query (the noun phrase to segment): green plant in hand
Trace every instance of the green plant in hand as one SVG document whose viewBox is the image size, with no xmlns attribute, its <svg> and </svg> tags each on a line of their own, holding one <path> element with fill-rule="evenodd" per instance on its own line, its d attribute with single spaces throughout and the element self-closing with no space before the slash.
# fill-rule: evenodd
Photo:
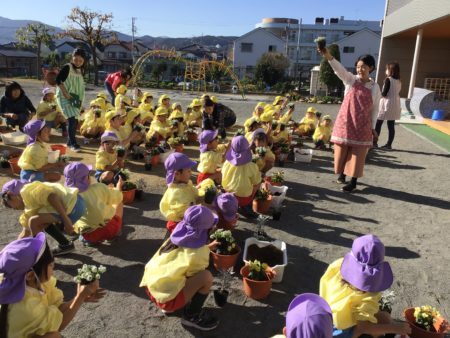
<svg viewBox="0 0 450 338">
<path fill-rule="evenodd" d="M 216 248 L 215 252 L 218 254 L 225 255 L 230 255 L 236 253 L 238 249 L 237 248 L 234 237 L 233 238 L 232 234 L 230 230 L 217 229 L 214 233 L 210 235 L 210 239 L 215 240 L 217 240 L 221 244 Z"/>
<path fill-rule="evenodd" d="M 101 265 L 99 266 L 83 264 L 83 266 L 77 270 L 78 274 L 74 277 L 74 281 L 78 284 L 88 284 L 95 281 L 100 279 L 101 275 L 102 274 L 106 272 L 106 267 L 105 267 Z"/>
<path fill-rule="evenodd" d="M 260 158 L 264 158 L 265 154 L 266 156 L 267 151 L 266 147 L 257 147 L 255 148 L 255 152 Z"/>
<path fill-rule="evenodd" d="M 114 148 L 118 157 L 124 157 L 126 153 L 126 149 L 122 146 L 115 146 Z"/>
</svg>

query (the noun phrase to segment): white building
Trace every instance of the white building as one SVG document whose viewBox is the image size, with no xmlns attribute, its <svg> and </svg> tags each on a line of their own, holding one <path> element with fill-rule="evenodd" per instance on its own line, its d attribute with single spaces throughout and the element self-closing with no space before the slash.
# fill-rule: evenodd
<svg viewBox="0 0 450 338">
<path fill-rule="evenodd" d="M 278 52 L 285 53 L 285 44 L 283 40 L 269 31 L 262 28 L 257 28 L 240 37 L 234 41 L 233 56 L 233 66 L 235 74 L 242 79 L 245 75 L 252 76 L 258 59 L 265 53 L 270 52 Z"/>
<path fill-rule="evenodd" d="M 375 33 L 381 36 L 381 25 L 379 21 L 345 20 L 344 17 L 327 19 L 321 18 L 316 18 L 314 24 L 303 24 L 301 20 L 285 18 L 264 18 L 256 27 L 271 33 L 282 41 L 282 46 L 276 50 L 282 52 L 290 59 L 290 64 L 289 75 L 293 77 L 300 76 L 301 79 L 309 79 L 311 69 L 320 63 L 321 58 L 316 51 L 316 45 L 313 40 L 320 36 L 326 37 L 328 44 L 335 43 L 361 30 L 367 30 Z M 370 53 L 374 54 L 378 52 L 380 36 L 376 42 L 373 35 L 369 40 L 374 43 L 371 45 L 365 42 L 362 47 L 355 45 L 350 46 L 349 43 L 361 43 L 363 36 L 358 39 L 348 42 L 348 47 L 355 47 L 355 55 L 359 51 L 363 54 Z M 245 44 L 257 43 L 264 46 L 263 35 L 258 35 L 259 40 L 252 41 L 254 30 L 246 34 L 236 40 L 237 41 L 245 37 Z M 247 67 L 255 66 L 257 63 L 251 64 L 250 59 L 235 51 L 240 45 L 235 43 L 234 60 L 235 64 L 242 64 L 241 57 L 245 58 L 249 61 L 245 63 Z M 341 49 L 341 56 L 345 53 Z"/>
</svg>

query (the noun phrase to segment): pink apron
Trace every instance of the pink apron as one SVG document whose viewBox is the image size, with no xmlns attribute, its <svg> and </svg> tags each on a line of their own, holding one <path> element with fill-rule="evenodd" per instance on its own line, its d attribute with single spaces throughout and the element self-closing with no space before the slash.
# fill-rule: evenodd
<svg viewBox="0 0 450 338">
<path fill-rule="evenodd" d="M 373 105 L 371 90 L 367 88 L 359 81 L 355 81 L 348 93 L 345 96 L 334 125 L 331 140 L 331 142 L 342 145 L 356 146 L 371 147 L 373 143 L 372 136 L 372 118 L 371 113 Z"/>
</svg>

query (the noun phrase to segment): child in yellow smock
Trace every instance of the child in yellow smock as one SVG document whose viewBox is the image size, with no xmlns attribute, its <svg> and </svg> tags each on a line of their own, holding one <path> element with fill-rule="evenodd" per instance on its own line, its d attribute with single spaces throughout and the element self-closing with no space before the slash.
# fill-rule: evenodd
<svg viewBox="0 0 450 338">
<path fill-rule="evenodd" d="M 61 178 L 61 174 L 55 171 L 64 167 L 66 162 L 62 161 L 58 161 L 55 163 L 48 163 L 48 159 L 49 149 L 47 145 L 50 137 L 50 128 L 46 127 L 46 122 L 42 120 L 32 120 L 26 124 L 23 128 L 24 133 L 28 135 L 27 145 L 19 159 L 18 165 L 21 169 L 20 178 L 27 181 L 44 181 L 57 182 Z"/>
<path fill-rule="evenodd" d="M 142 100 L 139 106 L 140 113 L 141 115 L 141 121 L 144 126 L 149 125 L 152 121 L 154 117 L 153 101 L 153 97 L 152 93 L 148 92 L 144 92 L 143 95 Z"/>
<path fill-rule="evenodd" d="M 220 185 L 221 182 L 221 170 L 222 164 L 225 159 L 225 153 L 227 149 L 227 145 L 218 145 L 218 130 L 213 131 L 211 130 L 204 130 L 199 137 L 200 159 L 199 164 L 197 169 L 199 173 L 197 180 L 197 185 L 201 183 L 204 179 L 210 178 Z"/>
<path fill-rule="evenodd" d="M 253 132 L 251 149 L 253 153 L 254 159 L 256 156 L 256 163 L 260 172 L 264 176 L 266 172 L 273 168 L 275 161 L 275 155 L 271 150 L 268 144 L 268 137 L 263 129 L 258 129 Z"/>
<path fill-rule="evenodd" d="M 252 202 L 255 194 L 258 189 L 261 182 L 261 175 L 256 164 L 252 162 L 252 154 L 249 143 L 244 136 L 240 135 L 233 138 L 230 147 L 226 153 L 226 160 L 222 167 L 222 185 L 226 191 L 234 194 L 238 200 L 240 211 L 244 216 L 255 218 L 258 216 L 252 210 Z"/>
<path fill-rule="evenodd" d="M 172 112 L 169 117 L 169 121 L 172 127 L 173 136 L 176 137 L 183 137 L 184 135 L 185 130 L 184 115 L 182 111 L 181 105 L 178 103 L 174 103 L 172 106 Z"/>
<path fill-rule="evenodd" d="M 100 98 L 104 100 L 104 110 L 107 111 L 114 110 L 114 107 L 111 102 L 108 101 L 108 96 L 105 92 L 101 92 L 97 94 L 96 98 Z"/>
<path fill-rule="evenodd" d="M 408 323 L 394 323 L 388 313 L 379 310 L 379 301 L 381 297 L 381 292 L 389 288 L 393 282 L 393 274 L 389 263 L 384 261 L 385 247 L 378 237 L 371 234 L 356 238 L 353 242 L 351 251 L 341 258 L 331 263 L 320 281 L 320 295 L 329 303 L 332 312 L 335 331 L 332 336 L 341 337 L 358 337 L 362 335 L 383 336 L 388 333 L 404 335 L 411 333 Z"/>
<path fill-rule="evenodd" d="M 296 131 L 297 134 L 302 137 L 307 136 L 312 136 L 314 132 L 318 122 L 318 120 L 316 116 L 317 109 L 313 107 L 309 107 L 306 112 L 305 117 L 302 118 Z"/>
<path fill-rule="evenodd" d="M 114 132 L 117 136 L 120 142 L 120 145 L 127 148 L 129 147 L 130 141 L 137 133 L 136 131 L 132 131 L 130 134 L 127 132 L 127 128 L 123 125 L 124 121 L 124 115 L 122 110 L 118 110 L 114 111 L 110 111 L 105 114 L 106 128 L 105 132 Z"/>
<path fill-rule="evenodd" d="M 126 85 L 120 85 L 116 90 L 116 96 L 114 101 L 114 105 L 116 109 L 121 109 L 126 108 L 123 106 L 131 106 L 132 101 L 130 97 L 126 96 L 128 89 Z"/>
<path fill-rule="evenodd" d="M 218 323 L 217 319 L 207 314 L 202 308 L 209 294 L 213 280 L 213 276 L 208 270 L 210 250 L 215 249 L 219 243 L 215 241 L 209 244 L 209 232 L 217 224 L 218 218 L 206 207 L 197 205 L 189 207 L 171 235 L 158 250 L 146 265 L 144 274 L 140 284 L 146 291 L 150 299 L 166 314 L 184 308 L 181 320 L 181 324 L 204 331 L 208 331 L 217 327 Z"/>
<path fill-rule="evenodd" d="M 170 104 L 170 100 L 171 100 L 169 96 L 165 94 L 162 94 L 158 99 L 158 108 L 161 107 L 165 108 L 168 112 L 169 115 L 172 111 L 171 105 Z"/>
<path fill-rule="evenodd" d="M 155 118 L 152 122 L 149 130 L 146 136 L 147 142 L 151 139 L 155 139 L 157 143 L 162 142 L 160 141 L 167 140 L 173 133 L 172 128 L 167 119 L 168 119 L 169 114 L 166 108 L 162 107 L 158 107 L 155 112 Z"/>
<path fill-rule="evenodd" d="M 62 291 L 56 287 L 56 280 L 53 275 L 54 265 L 54 258 L 46 242 L 46 237 L 44 233 L 40 233 L 33 237 L 28 237 L 10 242 L 0 253 L 0 302 L 1 306 L 0 313 L 0 337 L 61 337 L 60 332 L 68 325 L 83 303 L 91 301 L 96 302 L 104 296 L 104 292 L 99 287 L 98 280 L 86 285 L 79 285 L 76 290 L 76 296 L 64 304 L 63 300 L 64 296 Z"/>
<path fill-rule="evenodd" d="M 123 204 L 122 205 L 123 196 L 121 192 L 123 181 L 120 177 L 116 189 L 111 188 L 101 183 L 97 183 L 91 184 L 89 176 L 91 167 L 79 162 L 73 162 L 66 167 L 64 172 L 65 182 L 65 186 L 78 189 L 86 204 L 86 211 L 78 221 L 74 225 L 75 232 L 79 233 L 81 242 L 85 245 L 92 245 L 100 242 L 112 240 L 119 234 L 122 228 Z"/>
<path fill-rule="evenodd" d="M 332 131 L 332 121 L 330 116 L 328 115 L 324 115 L 320 123 L 315 130 L 315 131 L 312 138 L 315 144 L 315 148 L 318 149 L 325 149 L 327 144 L 331 147 L 330 142 Z"/>
<path fill-rule="evenodd" d="M 175 227 L 182 219 L 186 209 L 193 205 L 197 204 L 197 200 L 199 195 L 198 190 L 193 184 L 191 180 L 191 168 L 195 166 L 196 162 L 190 160 L 185 154 L 176 152 L 168 156 L 164 164 L 166 171 L 166 182 L 168 186 L 160 202 L 160 211 L 167 221 L 166 228 L 171 233 Z"/>
<path fill-rule="evenodd" d="M 80 133 L 84 138 L 89 139 L 95 139 L 99 138 L 104 131 L 106 122 L 105 119 L 105 112 L 104 108 L 105 106 L 104 101 L 101 97 L 91 101 L 90 104 L 90 108 L 84 115 L 83 123 L 80 128 Z M 89 143 L 88 141 L 84 143 Z"/>
<path fill-rule="evenodd" d="M 53 250 L 54 255 L 59 255 L 68 253 L 74 250 L 74 245 L 62 233 L 56 224 L 62 224 L 65 231 L 69 234 L 73 234 L 73 224 L 83 215 L 86 210 L 84 200 L 78 193 L 78 189 L 72 188 L 67 188 L 58 183 L 50 183 L 37 181 L 25 184 L 26 182 L 17 180 L 13 180 L 6 183 L 2 188 L 3 202 L 6 207 L 18 210 L 25 210 L 18 219 L 23 228 L 19 238 L 34 235 L 44 230 L 54 238 L 58 242 L 59 246 Z"/>
<path fill-rule="evenodd" d="M 116 151 L 115 147 L 119 145 L 120 141 L 115 133 L 110 131 L 106 131 L 101 137 L 101 144 L 97 152 L 96 151 L 95 175 L 94 175 L 98 182 L 101 182 L 107 184 L 114 183 L 112 184 L 118 183 L 113 181 L 114 175 L 122 168 L 124 168 L 124 159 L 126 154 L 121 150 L 123 156 L 118 156 L 122 154 Z"/>
<path fill-rule="evenodd" d="M 62 112 L 57 103 L 55 96 L 55 89 L 50 87 L 45 87 L 42 92 L 43 96 L 36 110 L 36 115 L 37 119 L 44 120 L 46 123 L 47 127 L 56 129 L 60 126 L 62 133 L 62 137 L 67 137 L 67 122 Z"/>
<path fill-rule="evenodd" d="M 190 112 L 185 114 L 185 122 L 188 128 L 201 127 L 202 125 L 202 104 L 201 100 L 197 99 L 194 99 L 191 103 L 189 107 L 192 108 Z"/>
<path fill-rule="evenodd" d="M 139 145 L 145 141 L 145 131 L 144 127 L 141 123 L 140 113 L 138 109 L 133 109 L 128 112 L 126 117 L 125 124 L 123 127 L 124 131 L 124 135 L 129 139 L 129 148 L 134 155 L 138 155 L 141 153 L 139 149 Z"/>
</svg>

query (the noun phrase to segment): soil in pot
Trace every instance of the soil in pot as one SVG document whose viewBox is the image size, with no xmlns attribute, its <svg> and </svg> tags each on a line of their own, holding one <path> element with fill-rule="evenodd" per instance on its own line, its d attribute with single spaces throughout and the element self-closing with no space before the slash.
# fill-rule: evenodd
<svg viewBox="0 0 450 338">
<path fill-rule="evenodd" d="M 214 297 L 215 303 L 218 307 L 222 307 L 227 303 L 227 299 L 230 291 L 222 289 L 217 289 L 219 290 L 214 290 Z"/>
<path fill-rule="evenodd" d="M 278 220 L 276 221 L 280 220 L 281 216 L 281 212 L 279 211 L 275 212 L 274 212 L 272 216 L 273 216 L 273 220 Z"/>
<path fill-rule="evenodd" d="M 135 198 L 139 200 L 141 200 L 143 197 L 143 190 L 139 189 L 137 189 L 135 193 Z"/>
<path fill-rule="evenodd" d="M 8 161 L 1 161 L 0 164 L 2 168 L 9 168 L 10 166 Z"/>
<path fill-rule="evenodd" d="M 255 259 L 268 264 L 271 267 L 278 265 L 283 265 L 283 252 L 272 244 L 264 247 L 260 247 L 255 244 L 251 244 L 247 249 L 247 255 L 246 260 L 251 261 L 255 260 Z"/>
</svg>

